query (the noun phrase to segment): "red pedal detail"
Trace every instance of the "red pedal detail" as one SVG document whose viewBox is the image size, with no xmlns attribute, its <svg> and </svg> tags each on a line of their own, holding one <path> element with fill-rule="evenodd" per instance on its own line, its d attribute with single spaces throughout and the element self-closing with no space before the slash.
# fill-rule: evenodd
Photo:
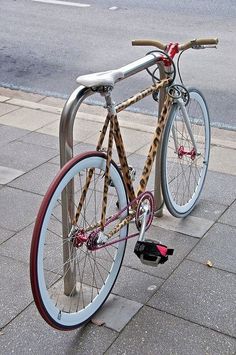
<svg viewBox="0 0 236 355">
<path fill-rule="evenodd" d="M 156 248 L 160 253 L 162 256 L 166 256 L 167 254 L 168 248 L 164 246 L 157 245 Z"/>
</svg>

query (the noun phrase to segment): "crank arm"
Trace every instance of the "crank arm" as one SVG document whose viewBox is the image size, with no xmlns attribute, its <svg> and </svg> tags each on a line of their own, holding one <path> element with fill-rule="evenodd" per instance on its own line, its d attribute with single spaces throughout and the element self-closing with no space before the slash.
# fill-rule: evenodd
<svg viewBox="0 0 236 355">
<path fill-rule="evenodd" d="M 138 240 L 141 241 L 145 240 L 144 239 L 144 236 L 146 228 L 148 215 L 149 213 L 149 209 L 147 205 L 144 205 L 143 207 L 144 211 L 142 217 L 142 222 L 139 236 Z"/>
</svg>

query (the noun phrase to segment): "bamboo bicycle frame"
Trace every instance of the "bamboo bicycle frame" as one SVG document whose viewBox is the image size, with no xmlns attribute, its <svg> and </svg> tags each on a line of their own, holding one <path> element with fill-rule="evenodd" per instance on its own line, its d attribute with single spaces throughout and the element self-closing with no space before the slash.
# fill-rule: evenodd
<svg viewBox="0 0 236 355">
<path fill-rule="evenodd" d="M 104 183 L 103 197 L 101 218 L 101 222 L 93 228 L 100 227 L 103 231 L 106 221 L 106 208 L 109 180 L 110 163 L 112 158 L 112 150 L 113 140 L 114 138 L 117 150 L 121 167 L 121 171 L 123 176 L 126 189 L 128 196 L 129 202 L 134 201 L 136 197 L 145 191 L 151 171 L 154 160 L 160 143 L 163 130 L 168 117 L 172 102 L 172 100 L 167 94 L 157 125 L 144 166 L 137 193 L 135 194 L 131 178 L 129 173 L 129 169 L 124 146 L 117 117 L 117 113 L 121 111 L 140 100 L 154 92 L 156 92 L 169 84 L 169 79 L 164 79 L 159 83 L 151 86 L 115 107 L 112 103 L 111 94 L 110 92 L 106 93 L 106 99 L 108 110 L 108 114 L 102 129 L 97 146 L 97 150 L 101 149 L 108 127 L 110 124 L 108 144 L 106 167 Z M 94 170 L 91 168 L 88 173 L 87 179 L 82 191 L 80 200 L 76 212 L 75 216 L 73 219 L 73 224 L 76 224 L 79 218 L 82 207 L 85 200 L 87 191 L 91 182 Z M 112 236 L 116 233 L 133 218 L 135 212 L 127 217 L 116 226 L 113 229 L 107 236 L 108 238 Z"/>
</svg>

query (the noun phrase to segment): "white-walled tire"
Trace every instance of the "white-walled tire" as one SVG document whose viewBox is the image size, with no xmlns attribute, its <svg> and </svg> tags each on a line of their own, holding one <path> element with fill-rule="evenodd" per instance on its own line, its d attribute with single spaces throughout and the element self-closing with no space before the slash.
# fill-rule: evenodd
<svg viewBox="0 0 236 355">
<path fill-rule="evenodd" d="M 99 152 L 91 152 L 75 157 L 65 165 L 52 182 L 43 200 L 36 220 L 31 247 L 30 271 L 32 291 L 37 308 L 44 319 L 52 326 L 60 330 L 68 330 L 77 328 L 89 320 L 105 301 L 110 293 L 118 275 L 122 262 L 126 245 L 126 240 L 96 251 L 90 250 L 85 242 L 80 246 L 76 246 L 67 238 L 62 238 L 61 192 L 73 182 L 73 205 L 77 207 L 89 169 L 94 168 L 94 173 L 80 215 L 77 225 L 81 230 L 88 230 L 99 221 L 101 214 L 101 203 L 104 180 L 104 173 L 106 165 L 106 155 Z M 109 188 L 107 207 L 107 217 L 117 212 L 116 202 L 119 201 L 120 210 L 127 205 L 127 196 L 122 177 L 117 166 L 112 161 L 110 169 L 110 177 L 114 186 Z M 65 269 L 69 264 L 74 278 L 70 294 L 65 295 Z M 126 238 L 128 231 L 128 226 L 124 226 L 113 238 Z M 65 263 L 63 256 L 63 247 L 65 243 L 70 255 Z M 112 224 L 104 228 L 106 233 L 112 228 Z M 128 212 L 124 211 L 122 217 L 126 216 Z"/>
<path fill-rule="evenodd" d="M 210 123 L 208 109 L 204 98 L 200 91 L 193 88 L 189 89 L 190 99 L 186 107 L 190 119 L 191 129 L 193 135 L 197 146 L 197 155 L 190 154 L 193 150 L 193 144 L 186 126 L 179 103 L 174 104 L 166 125 L 163 137 L 161 161 L 161 173 L 163 198 L 168 209 L 171 214 L 176 217 L 185 217 L 192 211 L 199 197 L 203 187 L 207 171 L 209 159 L 210 147 Z"/>
</svg>

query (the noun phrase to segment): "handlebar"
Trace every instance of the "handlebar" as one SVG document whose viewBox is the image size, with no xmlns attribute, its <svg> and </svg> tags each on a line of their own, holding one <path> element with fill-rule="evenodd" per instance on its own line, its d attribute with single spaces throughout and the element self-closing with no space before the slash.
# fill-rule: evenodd
<svg viewBox="0 0 236 355">
<path fill-rule="evenodd" d="M 217 45 L 218 43 L 218 38 L 206 38 L 204 39 L 194 39 L 190 41 L 183 44 L 179 44 L 178 47 L 179 50 L 185 50 L 190 48 L 194 48 L 199 46 L 210 45 Z M 138 39 L 140 40 L 133 40 L 132 43 L 133 46 L 154 46 L 162 50 L 166 50 L 168 46 L 168 45 L 156 40 Z"/>
</svg>

